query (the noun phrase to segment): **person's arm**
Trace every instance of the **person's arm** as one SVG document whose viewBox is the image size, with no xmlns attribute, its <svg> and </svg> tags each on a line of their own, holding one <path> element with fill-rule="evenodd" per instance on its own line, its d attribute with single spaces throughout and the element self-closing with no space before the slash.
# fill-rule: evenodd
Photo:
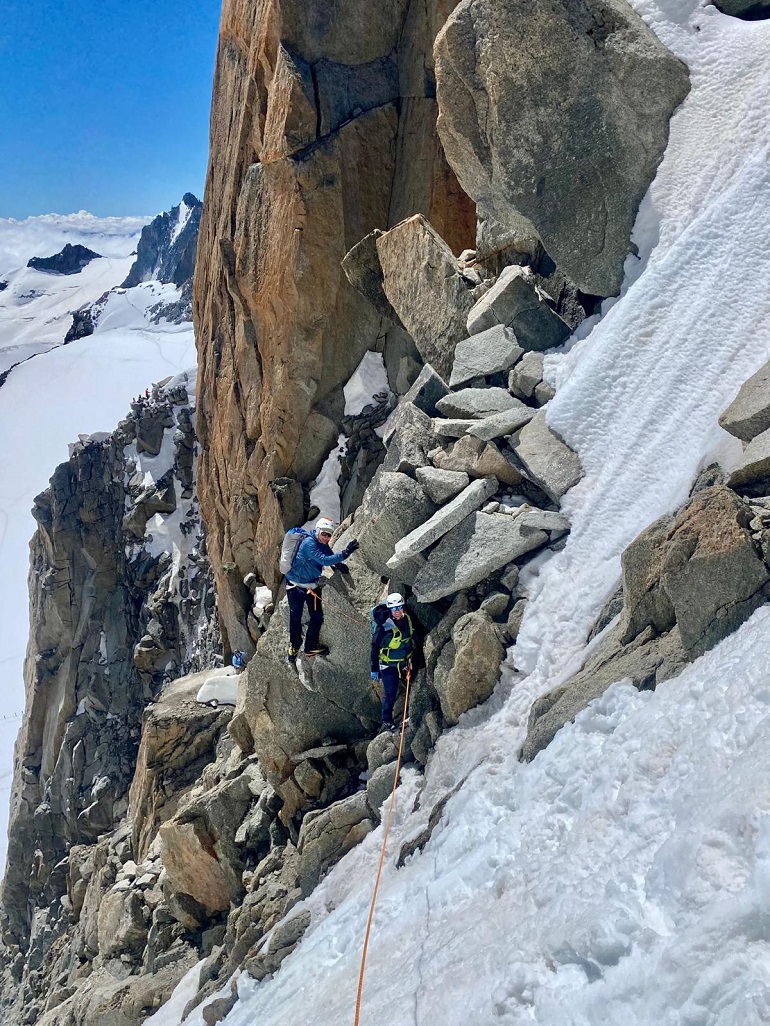
<svg viewBox="0 0 770 1026">
<path fill-rule="evenodd" d="M 379 652 L 383 642 L 386 631 L 382 625 L 377 625 L 373 633 L 370 649 L 370 668 L 372 673 L 379 672 Z"/>
<path fill-rule="evenodd" d="M 313 556 L 314 561 L 323 566 L 333 566 L 346 560 L 359 546 L 357 541 L 353 540 L 339 553 L 335 553 L 330 550 L 328 546 L 324 546 L 316 541 Z M 325 555 L 325 551 L 329 551 L 329 555 Z"/>
</svg>

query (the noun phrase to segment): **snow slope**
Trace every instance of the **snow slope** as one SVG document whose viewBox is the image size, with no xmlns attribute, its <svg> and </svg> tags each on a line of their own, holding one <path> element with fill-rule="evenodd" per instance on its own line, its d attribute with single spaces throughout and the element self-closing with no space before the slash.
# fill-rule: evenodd
<svg viewBox="0 0 770 1026">
<path fill-rule="evenodd" d="M 153 324 L 148 318 L 149 307 L 162 299 L 171 303 L 180 295 L 174 287 L 151 282 L 110 295 L 94 334 L 65 346 L 61 345 L 74 310 L 118 285 L 127 275 L 139 235 L 148 218 L 96 218 L 83 212 L 71 216 L 48 215 L 23 221 L 0 220 L 0 279 L 12 283 L 0 295 L 0 371 L 34 353 L 40 354 L 13 368 L 0 389 L 0 591 L 0 663 L 5 681 L 3 715 L 0 719 L 0 873 L 5 861 L 8 806 L 12 769 L 12 748 L 24 708 L 23 661 L 28 631 L 28 543 L 36 527 L 30 511 L 34 497 L 45 488 L 56 465 L 68 458 L 67 445 L 83 433 L 112 430 L 127 412 L 131 398 L 154 382 L 194 366 L 196 361 L 192 324 Z M 105 255 L 74 276 L 45 275 L 24 266 L 31 255 L 47 256 L 59 251 L 66 242 L 83 244 Z M 45 294 L 24 303 L 18 298 L 32 286 Z"/>
<path fill-rule="evenodd" d="M 770 356 L 770 163 L 770 22 L 739 23 L 694 0 L 632 0 L 657 33 L 691 68 L 693 91 L 672 123 L 669 150 L 636 221 L 641 260 L 629 262 L 625 291 L 590 333 L 548 367 L 561 387 L 548 419 L 581 454 L 587 477 L 567 498 L 574 527 L 565 550 L 541 569 L 516 650 L 493 698 L 441 738 L 425 778 L 418 812 L 411 811 L 421 782 L 414 771 L 405 772 L 372 934 L 361 1020 L 362 1026 L 524 1026 L 755 1026 L 770 1021 L 770 611 L 763 607 L 737 633 L 652 694 L 618 682 L 528 766 L 516 761 L 532 700 L 578 666 L 587 629 L 618 576 L 621 549 L 650 521 L 683 501 L 698 469 L 716 454 L 732 458 L 716 419 L 745 379 Z M 379 828 L 341 862 L 305 904 L 314 915 L 302 942 L 271 981 L 238 980 L 241 1000 L 224 1020 L 225 1026 L 336 1026 L 353 1021 L 359 959 L 382 833 Z M 394 866 L 401 842 L 423 826 L 435 801 L 462 780 L 429 844 L 399 871 Z M 179 1026 L 179 1012 L 160 1010 L 152 1026 Z M 198 1009 L 186 1021 L 191 1026 L 204 1022 Z"/>
</svg>

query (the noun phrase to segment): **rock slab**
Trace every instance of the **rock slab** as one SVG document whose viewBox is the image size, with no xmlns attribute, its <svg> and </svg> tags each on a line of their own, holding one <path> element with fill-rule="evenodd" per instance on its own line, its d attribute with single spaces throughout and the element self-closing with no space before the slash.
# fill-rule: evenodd
<svg viewBox="0 0 770 1026">
<path fill-rule="evenodd" d="M 446 534 L 429 556 L 426 566 L 418 575 L 414 584 L 414 592 L 419 601 L 434 602 L 446 596 L 471 587 L 510 562 L 546 543 L 549 537 L 543 532 L 517 524 L 516 519 L 505 514 L 477 512 Z"/>
<path fill-rule="evenodd" d="M 521 431 L 518 442 L 514 446 L 515 453 L 532 479 L 553 501 L 558 503 L 562 496 L 582 478 L 583 472 L 579 457 L 547 426 L 544 412 L 540 410 Z"/>
<path fill-rule="evenodd" d="M 486 330 L 471 331 L 471 337 L 459 342 L 455 348 L 454 361 L 449 383 L 452 389 L 476 378 L 509 370 L 523 353 L 522 347 L 517 344 L 517 337 L 511 329 L 502 323 L 493 322 Z M 469 322 L 474 311 L 470 311 Z"/>
</svg>

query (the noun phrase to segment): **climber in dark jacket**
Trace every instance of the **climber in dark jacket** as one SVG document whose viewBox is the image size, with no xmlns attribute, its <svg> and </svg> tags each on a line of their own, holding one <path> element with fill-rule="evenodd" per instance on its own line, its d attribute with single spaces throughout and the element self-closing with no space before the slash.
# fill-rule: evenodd
<svg viewBox="0 0 770 1026">
<path fill-rule="evenodd" d="M 340 553 L 334 553 L 329 545 L 335 524 L 327 518 L 320 518 L 310 535 L 301 542 L 287 574 L 287 596 L 290 612 L 288 661 L 294 665 L 302 645 L 302 615 L 306 604 L 310 615 L 304 647 L 305 654 L 311 656 L 328 654 L 328 648 L 319 643 L 319 634 L 323 619 L 323 612 L 320 593 L 317 587 L 324 567 L 340 564 L 359 548 L 359 543 L 353 539 Z"/>
<path fill-rule="evenodd" d="M 414 624 L 410 615 L 405 609 L 403 596 L 398 593 L 391 593 L 383 606 L 378 606 L 371 612 L 374 622 L 370 652 L 371 676 L 373 680 L 381 679 L 383 687 L 381 732 L 394 730 L 393 711 L 398 692 L 399 684 L 411 667 L 417 640 Z M 403 716 L 408 717 L 408 709 Z"/>
</svg>

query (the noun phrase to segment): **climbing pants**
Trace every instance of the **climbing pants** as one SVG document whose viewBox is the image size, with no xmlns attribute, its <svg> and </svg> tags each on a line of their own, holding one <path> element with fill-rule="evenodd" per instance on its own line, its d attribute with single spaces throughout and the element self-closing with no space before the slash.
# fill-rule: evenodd
<svg viewBox="0 0 770 1026">
<path fill-rule="evenodd" d="M 383 686 L 382 709 L 382 722 L 392 722 L 393 716 L 393 710 L 396 700 L 400 681 L 404 676 L 406 663 L 394 663 L 386 664 L 381 662 L 379 666 L 381 680 Z"/>
<path fill-rule="evenodd" d="M 310 616 L 305 643 L 306 651 L 318 647 L 320 629 L 323 622 L 323 612 L 320 594 L 314 591 L 312 592 L 300 586 L 287 588 L 287 598 L 290 612 L 289 629 L 290 643 L 292 648 L 298 650 L 302 647 L 302 620 L 304 607 L 307 605 Z"/>
</svg>

